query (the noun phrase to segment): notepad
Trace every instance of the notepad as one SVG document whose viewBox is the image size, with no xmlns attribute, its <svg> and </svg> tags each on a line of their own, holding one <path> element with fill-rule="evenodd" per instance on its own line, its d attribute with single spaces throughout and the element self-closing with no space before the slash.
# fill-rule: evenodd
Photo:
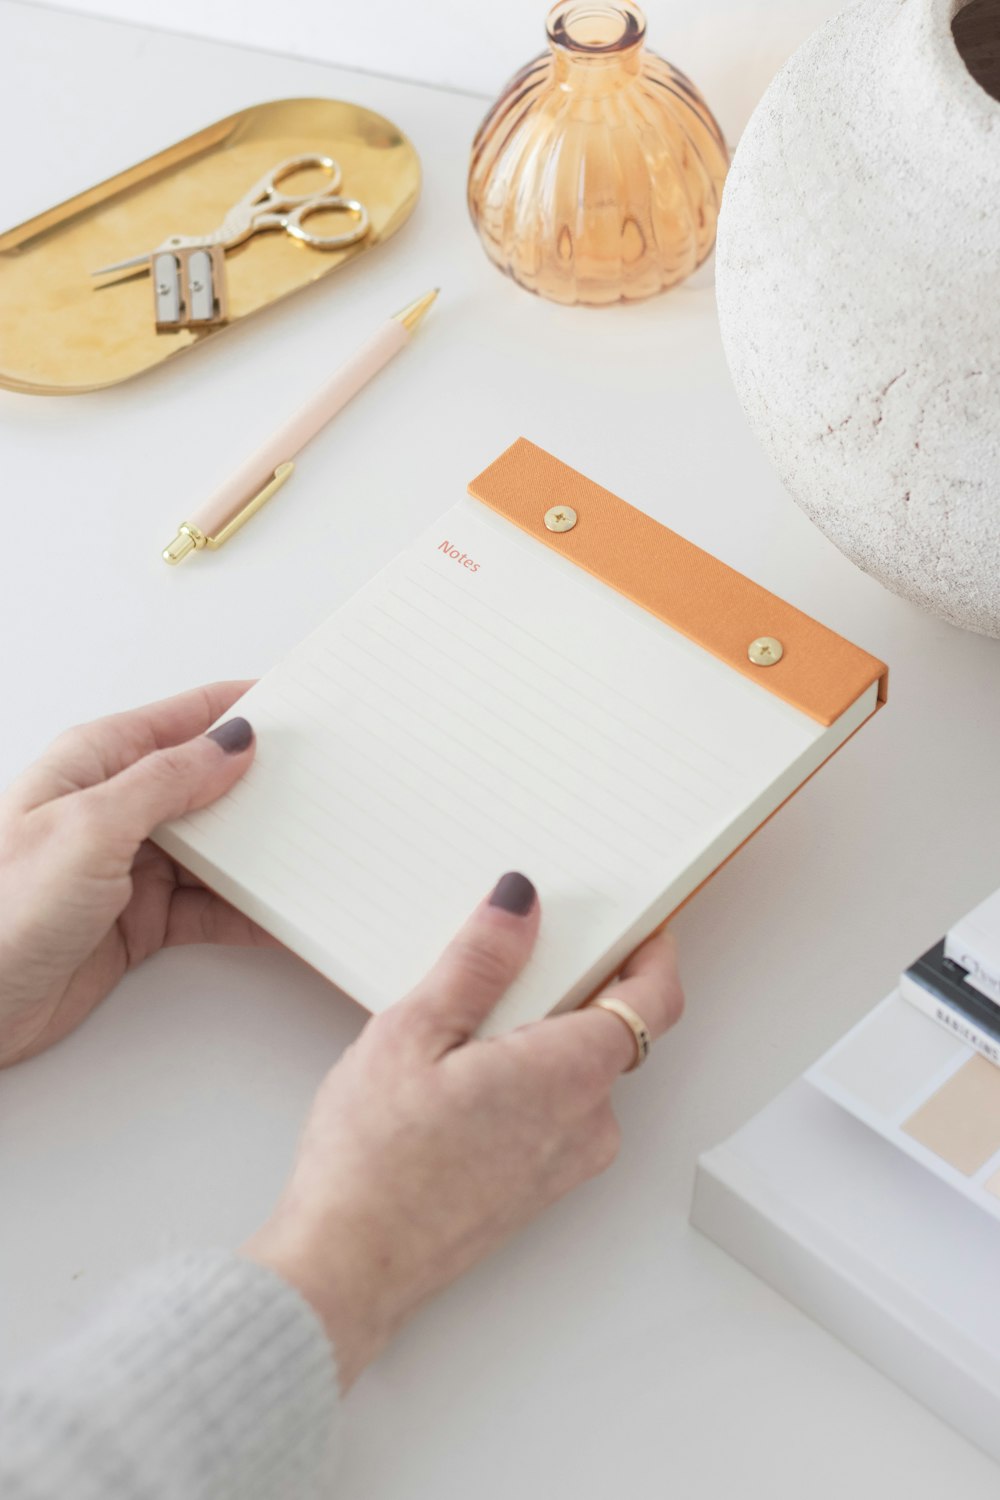
<svg viewBox="0 0 1000 1500">
<path fill-rule="evenodd" d="M 159 845 L 373 1013 L 385 1009 L 414 985 L 475 904 L 508 868 L 527 873 L 539 891 L 543 915 L 537 950 L 484 1029 L 493 1033 L 581 1003 L 874 712 L 886 693 L 884 665 L 522 439 L 475 480 L 462 498 L 248 692 L 237 708 L 257 730 L 257 757 L 244 778 L 216 804 L 157 830 Z M 758 637 L 779 642 L 780 659 L 761 667 L 747 653 Z M 556 507 L 562 515 L 553 531 L 544 518 Z"/>
</svg>

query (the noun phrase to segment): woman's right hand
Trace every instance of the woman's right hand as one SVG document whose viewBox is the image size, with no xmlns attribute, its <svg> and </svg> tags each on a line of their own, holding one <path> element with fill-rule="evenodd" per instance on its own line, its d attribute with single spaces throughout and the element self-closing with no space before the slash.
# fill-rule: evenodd
<svg viewBox="0 0 1000 1500">
<path fill-rule="evenodd" d="M 479 1040 L 474 1033 L 528 960 L 537 936 L 541 912 L 533 886 L 513 873 L 476 910 L 431 971 L 409 996 L 371 1021 L 323 1082 L 310 1114 L 289 1184 L 270 1220 L 243 1249 L 299 1289 L 320 1315 L 334 1346 L 342 1388 L 346 1389 L 418 1305 L 489 1253 L 551 1202 L 609 1165 L 617 1153 L 619 1132 L 610 1101 L 612 1084 L 635 1060 L 635 1039 L 619 1018 L 594 1006 L 555 1016 L 500 1037 Z M 655 1039 L 679 1018 L 683 1005 L 671 937 L 663 933 L 649 940 L 631 959 L 612 991 L 642 1017 Z"/>
</svg>

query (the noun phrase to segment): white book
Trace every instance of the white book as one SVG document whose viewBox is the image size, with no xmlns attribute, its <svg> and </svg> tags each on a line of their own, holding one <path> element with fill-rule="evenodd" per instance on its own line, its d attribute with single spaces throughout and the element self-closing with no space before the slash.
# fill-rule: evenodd
<svg viewBox="0 0 1000 1500">
<path fill-rule="evenodd" d="M 497 1031 L 582 1002 L 873 712 L 885 692 L 882 664 L 522 440 L 478 478 L 464 497 L 254 686 L 237 707 L 257 731 L 257 756 L 246 776 L 220 802 L 157 831 L 161 846 L 369 1010 L 381 1011 L 409 989 L 501 872 L 518 868 L 537 885 L 544 915 L 538 949 L 487 1025 Z M 747 654 L 753 637 L 782 638 L 783 659 L 761 668 Z M 573 506 L 577 524 L 553 533 L 543 523 L 552 506 Z"/>
<path fill-rule="evenodd" d="M 1000 1252 L 1000 1223 L 801 1078 L 780 1094 L 729 1139 L 700 1157 L 691 1219 L 698 1228 L 885 1375 L 991 1455 L 1000 1461 L 1000 1301 L 994 1294 Z M 896 1497 L 904 1488 L 891 1484 L 881 1492 Z"/>
<path fill-rule="evenodd" d="M 996 1003 L 1000 1003 L 1000 890 L 999 889 L 952 926 L 945 938 L 945 955 L 967 971 L 966 982 Z"/>
<path fill-rule="evenodd" d="M 978 1055 L 960 1034 L 929 1019 L 899 995 L 891 994 L 859 1021 L 800 1077 L 729 1138 L 700 1157 L 691 1221 L 833 1333 L 996 1458 L 1000 1459 L 1000 1300 L 994 1295 L 1000 1250 L 1000 1069 Z"/>
<path fill-rule="evenodd" d="M 965 1007 L 951 1000 L 934 987 L 923 982 L 909 969 L 900 976 L 899 994 L 919 1011 L 936 1022 L 996 1065 L 1000 1067 L 1000 1035 L 979 1022 Z"/>
</svg>

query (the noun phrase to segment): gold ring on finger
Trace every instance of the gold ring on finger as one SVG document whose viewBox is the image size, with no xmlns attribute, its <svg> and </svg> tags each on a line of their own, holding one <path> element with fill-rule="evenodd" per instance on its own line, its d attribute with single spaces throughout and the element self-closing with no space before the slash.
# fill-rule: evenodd
<svg viewBox="0 0 1000 1500">
<path fill-rule="evenodd" d="M 643 1020 L 634 1009 L 622 1000 L 608 996 L 601 996 L 591 1002 L 592 1005 L 603 1009 L 619 1018 L 629 1029 L 635 1042 L 636 1056 L 625 1072 L 634 1071 L 645 1061 L 651 1051 L 652 1039 L 650 1031 Z"/>
</svg>

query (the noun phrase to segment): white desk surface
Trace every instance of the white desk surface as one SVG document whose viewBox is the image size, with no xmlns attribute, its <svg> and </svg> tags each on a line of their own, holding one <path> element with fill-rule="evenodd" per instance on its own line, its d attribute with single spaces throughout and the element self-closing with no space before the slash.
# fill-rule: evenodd
<svg viewBox="0 0 1000 1500">
<path fill-rule="evenodd" d="M 885 992 L 901 965 L 1000 879 L 998 647 L 922 615 L 859 573 L 797 512 L 754 443 L 730 389 L 717 335 L 710 276 L 649 304 L 596 312 L 553 307 L 519 291 L 488 265 L 465 218 L 465 152 L 483 105 L 467 96 L 3 2 L 4 215 L 13 223 L 237 107 L 286 94 L 350 96 L 398 120 L 415 141 L 427 171 L 424 196 L 410 225 L 370 259 L 161 372 L 108 392 L 58 400 L 0 393 L 4 534 L 0 579 L 5 704 L 0 773 L 4 780 L 62 726 L 212 678 L 259 673 L 462 491 L 467 480 L 522 432 L 889 661 L 892 702 L 678 917 L 690 1012 L 645 1070 L 618 1089 L 626 1142 L 619 1163 L 425 1311 L 353 1392 L 338 1500 L 508 1500 L 755 1496 L 993 1500 L 994 1465 L 688 1227 L 687 1212 L 696 1153 L 727 1135 Z M 193 949 L 151 961 L 69 1042 L 0 1078 L 0 1349 L 6 1365 L 51 1340 L 124 1272 L 186 1243 L 237 1244 L 273 1201 L 314 1086 L 361 1025 L 357 1010 L 291 957 Z M 416 342 L 313 444 L 290 486 L 227 552 L 168 572 L 157 552 L 193 502 L 379 318 L 436 282 L 444 295 Z"/>
</svg>

